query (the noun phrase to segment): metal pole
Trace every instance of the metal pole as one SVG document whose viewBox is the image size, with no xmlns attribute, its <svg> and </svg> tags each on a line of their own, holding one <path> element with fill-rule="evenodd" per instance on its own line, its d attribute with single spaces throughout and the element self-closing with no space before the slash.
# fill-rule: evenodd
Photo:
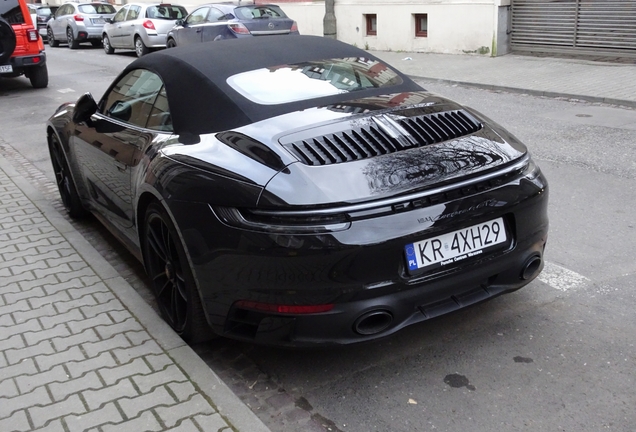
<svg viewBox="0 0 636 432">
<path fill-rule="evenodd" d="M 337 25 L 335 13 L 335 0 L 325 0 L 325 15 L 323 21 L 323 35 L 328 38 L 337 39 Z"/>
</svg>

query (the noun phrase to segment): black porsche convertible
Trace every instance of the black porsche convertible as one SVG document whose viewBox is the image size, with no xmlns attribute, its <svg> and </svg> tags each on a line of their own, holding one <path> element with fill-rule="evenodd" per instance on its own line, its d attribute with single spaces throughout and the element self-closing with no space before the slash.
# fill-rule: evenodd
<svg viewBox="0 0 636 432">
<path fill-rule="evenodd" d="M 194 343 L 217 335 L 259 343 L 289 346 L 312 346 L 355 343 L 390 335 L 399 329 L 521 288 L 541 273 L 548 232 L 548 184 L 524 145 L 510 133 L 476 111 L 424 90 L 411 79 L 363 50 L 326 38 L 276 36 L 215 42 L 151 53 L 131 63 L 117 78 L 97 103 L 89 93 L 59 108 L 47 122 L 48 145 L 63 204 L 73 218 L 93 213 L 144 263 L 165 320 L 186 340 Z"/>
</svg>

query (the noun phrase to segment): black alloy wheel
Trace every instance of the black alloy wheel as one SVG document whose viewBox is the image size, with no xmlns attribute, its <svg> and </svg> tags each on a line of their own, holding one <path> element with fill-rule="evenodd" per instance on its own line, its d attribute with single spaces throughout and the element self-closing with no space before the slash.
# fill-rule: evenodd
<svg viewBox="0 0 636 432">
<path fill-rule="evenodd" d="M 11 25 L 4 19 L 0 16 L 0 63 L 4 63 L 10 58 L 14 51 L 16 46 L 16 36 Z"/>
<path fill-rule="evenodd" d="M 73 180 L 71 176 L 69 167 L 58 139 L 55 134 L 51 134 L 49 138 L 49 151 L 58 188 L 63 204 L 69 215 L 73 218 L 78 219 L 85 216 L 89 213 L 83 206 Z"/>
<path fill-rule="evenodd" d="M 47 29 L 47 37 L 49 46 L 54 47 L 58 47 L 59 45 L 59 41 L 55 40 L 55 38 L 52 30 L 49 26 Z"/>
<path fill-rule="evenodd" d="M 179 336 L 188 342 L 195 343 L 210 339 L 214 336 L 207 324 L 192 272 L 179 236 L 169 216 L 160 204 L 154 202 L 148 206 L 145 218 L 143 242 L 143 249 L 147 272 L 150 278 L 153 290 L 163 317 Z"/>
</svg>

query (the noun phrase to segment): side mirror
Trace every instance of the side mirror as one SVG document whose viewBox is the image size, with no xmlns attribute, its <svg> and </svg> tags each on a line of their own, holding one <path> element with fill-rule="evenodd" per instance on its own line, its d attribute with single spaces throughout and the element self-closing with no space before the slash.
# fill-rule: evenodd
<svg viewBox="0 0 636 432">
<path fill-rule="evenodd" d="M 95 101 L 90 93 L 86 93 L 80 97 L 76 103 L 74 109 L 72 119 L 74 123 L 80 123 L 89 121 L 91 116 L 97 111 L 97 105 Z"/>
<path fill-rule="evenodd" d="M 111 24 L 113 23 L 113 19 L 111 18 L 107 18 L 106 17 L 105 22 Z"/>
<path fill-rule="evenodd" d="M 175 26 L 185 26 L 185 21 L 182 19 L 180 19 L 175 21 Z"/>
</svg>

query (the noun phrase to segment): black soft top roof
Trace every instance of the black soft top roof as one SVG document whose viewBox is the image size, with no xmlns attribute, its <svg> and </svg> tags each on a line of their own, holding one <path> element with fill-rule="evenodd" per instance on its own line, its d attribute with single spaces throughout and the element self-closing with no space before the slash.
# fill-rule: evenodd
<svg viewBox="0 0 636 432">
<path fill-rule="evenodd" d="M 227 78 L 239 73 L 267 67 L 324 59 L 351 57 L 362 57 L 379 60 L 367 52 L 347 44 L 331 39 L 314 36 L 266 36 L 216 41 L 162 50 L 137 59 L 124 70 L 123 74 L 133 69 L 142 68 L 155 72 L 164 80 L 174 129 L 177 134 L 190 133 L 197 135 L 231 129 L 279 115 L 316 106 L 328 105 L 362 97 L 416 90 L 422 90 L 419 86 L 402 74 L 403 84 L 393 87 L 378 88 L 278 105 L 262 105 L 252 102 L 235 91 L 226 83 Z"/>
</svg>

